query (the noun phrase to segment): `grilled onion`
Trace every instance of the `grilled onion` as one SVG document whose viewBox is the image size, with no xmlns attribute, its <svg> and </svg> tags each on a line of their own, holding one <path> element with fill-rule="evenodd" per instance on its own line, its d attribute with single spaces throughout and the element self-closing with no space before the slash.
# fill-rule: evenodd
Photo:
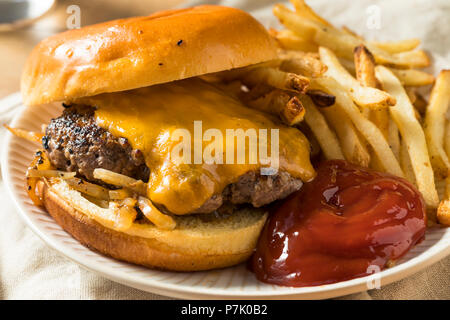
<svg viewBox="0 0 450 320">
<path fill-rule="evenodd" d="M 95 179 L 98 179 L 108 184 L 114 185 L 116 186 L 128 188 L 132 190 L 141 195 L 146 195 L 147 184 L 141 180 L 137 180 L 127 176 L 120 174 L 116 173 L 112 171 L 101 168 L 96 168 L 93 173 Z"/>
<path fill-rule="evenodd" d="M 149 220 L 159 228 L 168 230 L 172 230 L 176 227 L 176 223 L 173 218 L 160 212 L 152 203 L 149 199 L 144 197 L 140 196 L 138 200 L 138 205 L 140 209 L 147 219 Z"/>
</svg>

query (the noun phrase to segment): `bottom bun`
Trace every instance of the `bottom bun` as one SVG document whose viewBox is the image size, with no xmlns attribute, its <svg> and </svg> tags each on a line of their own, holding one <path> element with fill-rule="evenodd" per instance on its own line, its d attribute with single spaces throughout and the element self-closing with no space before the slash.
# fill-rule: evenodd
<svg viewBox="0 0 450 320">
<path fill-rule="evenodd" d="M 116 259 L 152 268 L 176 271 L 194 271 L 207 270 L 226 267 L 238 264 L 248 259 L 254 250 L 260 233 L 267 218 L 267 213 L 260 210 L 240 210 L 225 218 L 217 217 L 212 214 L 192 217 L 188 216 L 174 217 L 177 222 L 177 227 L 173 230 L 161 230 L 150 224 L 140 224 L 134 223 L 132 230 L 123 232 L 114 230 L 98 222 L 91 213 L 96 210 L 109 210 L 99 208 L 82 197 L 80 193 L 74 190 L 69 190 L 60 181 L 59 186 L 45 184 L 41 181 L 38 185 L 40 196 L 47 211 L 59 225 L 81 243 L 92 249 Z"/>
</svg>

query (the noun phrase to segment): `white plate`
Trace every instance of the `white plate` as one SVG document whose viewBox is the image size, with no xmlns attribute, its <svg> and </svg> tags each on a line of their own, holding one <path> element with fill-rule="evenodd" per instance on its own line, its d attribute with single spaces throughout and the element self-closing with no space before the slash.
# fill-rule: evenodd
<svg viewBox="0 0 450 320">
<path fill-rule="evenodd" d="M 24 186 L 25 171 L 38 145 L 18 138 L 8 133 L 4 141 L 1 166 L 4 180 L 20 214 L 28 226 L 50 246 L 65 256 L 86 268 L 114 281 L 143 290 L 169 296 L 181 298 L 214 299 L 310 299 L 334 297 L 367 290 L 367 282 L 374 283 L 373 276 L 355 279 L 334 284 L 313 287 L 293 288 L 270 285 L 259 282 L 243 265 L 225 269 L 205 272 L 178 273 L 152 270 L 115 260 L 92 251 L 80 244 L 67 233 L 44 211 L 34 206 L 26 194 Z M 404 278 L 438 261 L 450 253 L 450 228 L 434 228 L 428 230 L 424 241 L 410 251 L 400 264 L 378 274 L 382 285 Z M 22 108 L 12 122 L 12 126 L 32 130 L 39 131 L 42 124 L 48 123 L 51 118 L 58 116 L 62 111 L 56 104 L 32 108 Z"/>
</svg>

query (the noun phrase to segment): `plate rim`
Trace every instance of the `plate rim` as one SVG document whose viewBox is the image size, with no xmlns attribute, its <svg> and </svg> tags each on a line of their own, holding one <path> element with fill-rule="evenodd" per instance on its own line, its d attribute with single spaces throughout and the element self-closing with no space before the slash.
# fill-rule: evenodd
<svg viewBox="0 0 450 320">
<path fill-rule="evenodd" d="M 30 229 L 49 246 L 65 257 L 86 269 L 110 280 L 141 290 L 171 297 L 191 299 L 195 298 L 199 299 L 318 299 L 336 297 L 368 290 L 367 285 L 373 275 L 358 278 L 327 285 L 297 288 L 293 287 L 283 287 L 279 291 L 269 292 L 267 290 L 231 292 L 225 288 L 187 287 L 165 282 L 161 280 L 149 278 L 142 279 L 119 270 L 112 270 L 109 266 L 101 268 L 97 262 L 86 256 L 71 249 L 67 251 L 67 247 L 51 237 L 29 217 L 30 212 L 22 202 L 21 198 L 12 182 L 10 165 L 8 161 L 14 137 L 10 132 L 6 132 L 3 139 L 1 162 L 1 171 L 6 189 L 14 204 L 21 218 Z M 381 271 L 378 275 L 382 287 L 388 284 L 405 278 L 435 263 L 450 254 L 450 241 L 448 245 L 439 250 L 431 250 L 434 245 L 427 249 L 419 255 L 392 268 Z M 11 126 L 16 125 L 27 113 L 28 108 L 22 105 L 11 121 Z M 103 255 L 102 256 L 114 263 L 125 263 Z M 63 232 L 73 239 L 71 235 L 58 225 Z M 102 255 L 84 246 L 83 249 Z"/>
</svg>

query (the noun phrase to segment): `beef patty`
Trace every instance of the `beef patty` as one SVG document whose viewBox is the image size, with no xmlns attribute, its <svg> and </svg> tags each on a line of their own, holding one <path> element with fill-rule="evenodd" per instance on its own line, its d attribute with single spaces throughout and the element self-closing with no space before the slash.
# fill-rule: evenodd
<svg viewBox="0 0 450 320">
<path fill-rule="evenodd" d="M 95 108 L 88 106 L 74 105 L 66 107 L 61 116 L 52 120 L 46 129 L 46 134 L 43 139 L 43 145 L 53 166 L 60 170 L 69 171 L 76 171 L 78 175 L 84 177 L 90 181 L 97 182 L 92 175 L 95 168 L 102 168 L 148 182 L 150 170 L 146 165 L 141 151 L 132 148 L 126 138 L 116 137 L 96 124 L 94 116 Z M 284 198 L 302 186 L 301 180 L 291 177 L 289 173 L 281 171 L 274 175 L 262 176 L 257 172 L 252 171 L 242 175 L 236 183 L 228 185 L 222 193 L 213 196 L 209 199 L 199 208 L 191 213 L 208 213 L 216 210 L 226 203 L 237 204 L 250 203 L 255 207 L 260 207 L 276 200 Z"/>
<path fill-rule="evenodd" d="M 67 171 L 75 171 L 80 175 L 91 181 L 95 181 L 93 174 L 94 168 L 103 168 L 109 170 L 142 180 L 147 181 L 149 176 L 149 170 L 145 163 L 143 155 L 139 150 L 133 150 L 131 146 L 125 138 L 118 138 L 96 124 L 94 116 L 94 108 L 86 106 L 75 105 L 66 108 L 61 116 L 55 119 L 52 119 L 46 130 L 46 134 L 43 139 L 43 145 L 49 156 L 51 162 L 57 169 Z"/>
</svg>

